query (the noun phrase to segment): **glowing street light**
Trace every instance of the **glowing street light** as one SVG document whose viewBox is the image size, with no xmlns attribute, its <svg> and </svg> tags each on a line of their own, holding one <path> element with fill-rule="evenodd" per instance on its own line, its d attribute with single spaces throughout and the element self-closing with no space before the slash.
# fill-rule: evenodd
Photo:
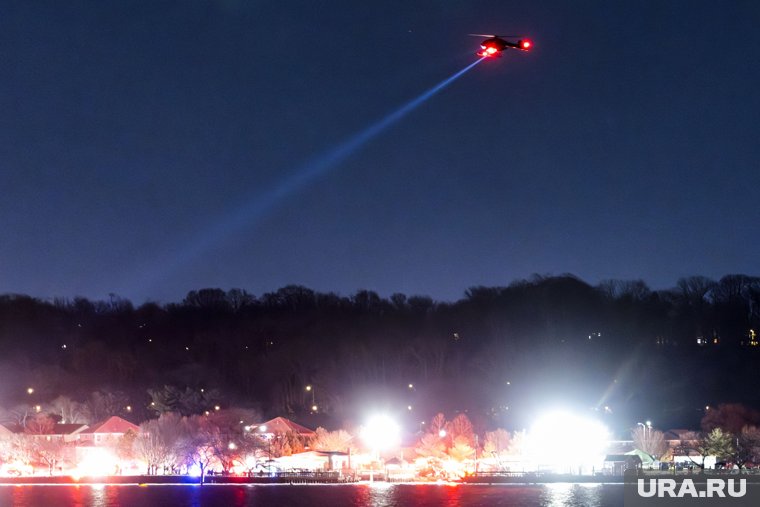
<svg viewBox="0 0 760 507">
<path fill-rule="evenodd" d="M 546 415 L 538 420 L 531 429 L 528 435 L 528 447 L 537 466 L 550 466 L 556 469 L 566 472 L 577 466 L 580 472 L 584 467 L 593 467 L 602 463 L 605 449 L 608 444 L 609 432 L 603 424 L 595 420 L 564 412 L 554 412 Z"/>
<path fill-rule="evenodd" d="M 307 385 L 306 384 L 305 390 L 306 392 L 310 392 L 311 394 L 311 401 L 312 405 L 316 405 L 315 396 L 315 390 L 311 384 Z M 316 411 L 316 409 L 312 408 L 312 411 Z"/>
<path fill-rule="evenodd" d="M 392 447 L 398 444 L 400 429 L 398 424 L 387 415 L 375 415 L 369 419 L 360 432 L 360 436 L 371 449 L 375 451 L 381 451 Z"/>
<path fill-rule="evenodd" d="M 397 423 L 387 415 L 375 415 L 369 419 L 365 425 L 360 429 L 360 436 L 370 448 L 375 458 L 379 461 L 379 455 L 380 451 L 391 448 L 398 445 L 400 429 Z M 373 481 L 373 476 L 374 470 L 370 470 L 370 481 Z"/>
<path fill-rule="evenodd" d="M 34 392 L 35 391 L 33 387 L 28 387 L 26 390 L 26 392 L 30 395 L 32 395 Z"/>
<path fill-rule="evenodd" d="M 446 430 L 445 429 L 441 429 L 440 431 L 439 429 L 438 436 L 441 438 L 445 438 L 447 434 Z"/>
</svg>

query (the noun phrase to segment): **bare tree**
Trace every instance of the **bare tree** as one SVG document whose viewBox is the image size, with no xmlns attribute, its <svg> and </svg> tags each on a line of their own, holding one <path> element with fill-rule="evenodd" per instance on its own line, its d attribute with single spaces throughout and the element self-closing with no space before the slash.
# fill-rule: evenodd
<svg viewBox="0 0 760 507">
<path fill-rule="evenodd" d="M 760 429 L 753 426 L 747 426 L 742 429 L 741 433 L 735 436 L 735 444 L 732 452 L 730 456 L 731 461 L 740 469 L 745 468 L 748 464 L 760 462 Z"/>
<path fill-rule="evenodd" d="M 420 456 L 426 458 L 433 458 L 438 459 L 443 458 L 446 454 L 446 446 L 442 438 L 438 434 L 430 433 L 426 433 L 422 437 L 415 447 L 415 452 Z"/>
<path fill-rule="evenodd" d="M 316 434 L 312 439 L 310 446 L 311 449 L 319 451 L 332 451 L 347 452 L 354 437 L 344 430 L 339 430 L 330 432 L 321 427 L 316 429 Z"/>
<path fill-rule="evenodd" d="M 48 466 L 49 473 L 52 477 L 55 466 L 64 458 L 66 444 L 63 440 L 55 438 L 37 438 L 28 438 L 27 441 L 35 460 Z"/>
<path fill-rule="evenodd" d="M 186 459 L 190 463 L 197 466 L 200 472 L 200 483 L 203 484 L 208 467 L 217 457 L 220 438 L 220 433 L 219 429 L 208 417 L 195 415 L 185 419 L 189 430 L 183 440 Z"/>
<path fill-rule="evenodd" d="M 474 447 L 475 443 L 475 436 L 472 424 L 468 417 L 464 414 L 460 412 L 453 420 L 448 423 L 446 430 L 452 441 L 458 438 L 462 441 L 466 442 L 470 447 Z"/>
<path fill-rule="evenodd" d="M 82 404 L 73 400 L 67 396 L 59 396 L 50 403 L 50 407 L 53 412 L 61 418 L 61 423 L 70 424 L 74 424 L 79 423 L 83 424 L 87 422 Z"/>
<path fill-rule="evenodd" d="M 83 412 L 88 423 L 95 423 L 103 421 L 112 416 L 119 415 L 124 415 L 125 407 L 129 404 L 127 396 L 122 392 L 118 391 L 98 390 L 91 393 L 90 397 L 84 402 L 84 407 Z"/>
<path fill-rule="evenodd" d="M 634 428 L 632 432 L 633 441 L 636 448 L 646 453 L 654 459 L 658 459 L 664 455 L 668 450 L 668 446 L 664 436 L 663 432 L 652 428 L 649 426 L 643 426 L 639 425 Z"/>
<path fill-rule="evenodd" d="M 487 455 L 495 455 L 500 456 L 507 453 L 511 440 L 509 432 L 500 428 L 490 432 L 486 432 L 483 443 L 483 452 Z"/>
<path fill-rule="evenodd" d="M 445 430 L 447 425 L 446 419 L 443 413 L 438 413 L 432 418 L 431 423 L 429 427 L 431 432 L 437 435 L 441 430 Z"/>
<path fill-rule="evenodd" d="M 137 456 L 141 458 L 147 465 L 147 474 L 152 475 L 156 474 L 159 467 L 167 461 L 168 455 L 168 451 L 167 446 L 163 439 L 159 429 L 159 424 L 157 420 L 151 420 L 144 423 L 140 426 L 141 430 L 134 443 L 134 450 Z"/>
<path fill-rule="evenodd" d="M 246 421 L 260 420 L 254 412 L 242 409 L 229 409 L 212 413 L 205 418 L 207 425 L 203 430 L 208 437 L 206 443 L 213 451 L 214 455 L 219 462 L 224 472 L 229 472 L 235 462 L 239 462 L 243 456 L 255 449 L 256 443 L 254 439 L 248 438 L 245 426 Z"/>
<path fill-rule="evenodd" d="M 148 464 L 148 474 L 156 474 L 161 465 L 173 469 L 182 464 L 186 454 L 184 446 L 188 430 L 185 419 L 178 414 L 170 413 L 164 413 L 157 419 L 147 421 L 140 426 L 140 431 L 134 442 L 134 452 Z"/>
<path fill-rule="evenodd" d="M 54 432 L 55 422 L 48 414 L 40 413 L 36 413 L 36 414 L 27 419 L 25 429 L 24 428 L 25 433 L 35 435 L 48 435 Z"/>
<path fill-rule="evenodd" d="M 36 415 L 37 413 L 33 407 L 27 404 L 21 404 L 13 407 L 12 409 L 4 411 L 0 417 L 2 417 L 2 422 L 8 424 L 17 426 L 21 428 L 25 428 L 28 420 Z"/>
<path fill-rule="evenodd" d="M 33 437 L 29 435 L 21 433 L 12 435 L 8 440 L 6 451 L 8 454 L 9 461 L 14 461 L 29 465 L 34 461 L 35 457 L 33 446 Z"/>
</svg>

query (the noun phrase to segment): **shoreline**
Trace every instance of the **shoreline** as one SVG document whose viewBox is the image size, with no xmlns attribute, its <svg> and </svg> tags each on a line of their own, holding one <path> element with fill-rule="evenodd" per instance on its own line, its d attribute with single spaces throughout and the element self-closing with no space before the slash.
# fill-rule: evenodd
<svg viewBox="0 0 760 507">
<path fill-rule="evenodd" d="M 577 476 L 562 474 L 522 474 L 518 475 L 478 475 L 468 476 L 456 481 L 414 481 L 354 480 L 348 481 L 333 477 L 316 476 L 288 477 L 206 476 L 202 484 L 198 477 L 171 475 L 143 475 L 85 476 L 77 477 L 60 475 L 54 476 L 0 477 L 0 486 L 154 486 L 169 485 L 174 486 L 281 485 L 285 486 L 314 485 L 367 485 L 390 486 L 394 485 L 467 486 L 492 486 L 513 485 L 532 486 L 553 484 L 620 485 L 625 484 L 625 476 Z M 760 484 L 760 474 L 722 474 L 728 479 L 743 478 L 749 483 Z M 673 477 L 673 474 L 660 474 L 655 473 L 634 476 L 640 478 L 662 478 Z M 699 482 L 701 474 L 694 474 L 687 476 Z"/>
<path fill-rule="evenodd" d="M 356 481 L 345 481 L 310 479 L 305 478 L 297 480 L 273 477 L 207 477 L 201 485 L 197 477 L 183 476 L 96 476 L 75 478 L 70 476 L 32 476 L 30 477 L 0 477 L 0 486 L 154 486 L 208 486 L 273 485 L 290 486 L 313 485 L 341 485 L 345 486 L 358 485 L 362 486 L 371 485 L 390 486 L 394 485 L 465 486 L 533 485 L 556 484 L 623 484 L 623 477 L 609 477 L 606 481 L 599 477 L 542 477 L 538 478 L 518 477 L 469 477 L 459 481 L 370 481 L 366 480 Z"/>
</svg>

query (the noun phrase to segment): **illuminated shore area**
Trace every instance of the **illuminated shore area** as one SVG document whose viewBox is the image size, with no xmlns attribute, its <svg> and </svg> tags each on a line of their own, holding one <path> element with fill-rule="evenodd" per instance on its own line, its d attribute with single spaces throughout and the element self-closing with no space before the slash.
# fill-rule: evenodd
<svg viewBox="0 0 760 507">
<path fill-rule="evenodd" d="M 387 481 L 381 476 L 371 481 L 366 478 L 340 476 L 337 474 L 323 473 L 321 474 L 283 474 L 262 477 L 252 476 L 208 476 L 204 478 L 204 484 L 280 484 L 284 485 L 291 484 L 414 484 L 422 485 L 459 484 L 551 484 L 555 483 L 602 484 L 619 484 L 623 482 L 623 476 L 583 476 L 564 474 L 515 473 L 509 474 L 474 474 L 455 481 L 428 480 L 406 481 Z M 198 477 L 183 475 L 146 475 L 126 476 L 122 475 L 81 477 L 59 475 L 51 476 L 0 477 L 0 485 L 86 485 L 94 484 L 125 485 L 146 485 L 150 484 L 161 485 L 198 485 L 200 482 Z"/>
<path fill-rule="evenodd" d="M 380 473 L 371 480 L 366 477 L 348 477 L 334 473 L 327 472 L 323 473 L 278 474 L 271 476 L 205 476 L 203 484 L 377 484 L 429 484 L 433 485 L 448 484 L 538 484 L 561 483 L 600 483 L 619 484 L 624 479 L 620 476 L 583 476 L 564 474 L 515 473 L 507 474 L 473 474 L 456 481 L 426 480 L 388 481 Z M 77 477 L 64 475 L 49 476 L 0 477 L 0 485 L 84 485 L 95 484 L 126 485 L 159 484 L 170 485 L 199 485 L 199 477 L 184 475 L 126 475 Z"/>
</svg>

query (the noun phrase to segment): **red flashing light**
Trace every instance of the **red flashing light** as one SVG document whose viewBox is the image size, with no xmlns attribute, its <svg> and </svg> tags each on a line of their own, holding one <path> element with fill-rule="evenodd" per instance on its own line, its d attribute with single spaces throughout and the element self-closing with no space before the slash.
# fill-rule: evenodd
<svg viewBox="0 0 760 507">
<path fill-rule="evenodd" d="M 530 48 L 532 45 L 531 41 L 525 40 L 526 41 L 521 41 L 521 47 L 526 50 Z"/>
</svg>

